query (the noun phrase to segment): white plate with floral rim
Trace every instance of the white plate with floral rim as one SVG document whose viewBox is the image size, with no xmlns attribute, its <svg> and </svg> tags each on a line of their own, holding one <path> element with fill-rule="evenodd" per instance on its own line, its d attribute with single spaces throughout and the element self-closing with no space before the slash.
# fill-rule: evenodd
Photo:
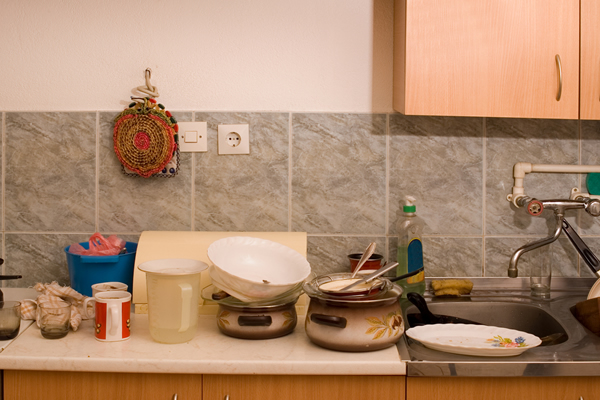
<svg viewBox="0 0 600 400">
<path fill-rule="evenodd" d="M 468 324 L 431 324 L 411 328 L 406 331 L 406 335 L 432 349 L 457 354 L 475 356 L 490 356 L 497 357 L 518 355 L 541 344 L 541 340 L 537 336 L 521 331 L 492 326 Z"/>
</svg>

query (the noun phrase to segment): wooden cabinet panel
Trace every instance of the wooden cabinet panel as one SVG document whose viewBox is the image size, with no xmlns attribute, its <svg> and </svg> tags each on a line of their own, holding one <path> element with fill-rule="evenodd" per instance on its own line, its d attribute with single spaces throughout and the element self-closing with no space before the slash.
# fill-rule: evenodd
<svg viewBox="0 0 600 400">
<path fill-rule="evenodd" d="M 204 400 L 222 400 L 228 395 L 230 400 L 309 400 L 340 399 L 347 400 L 386 399 L 405 400 L 405 376 L 266 376 L 204 375 Z"/>
<path fill-rule="evenodd" d="M 168 374 L 150 374 L 106 373 L 74 372 L 17 371 L 8 370 L 4 372 L 4 400 L 106 400 L 110 399 L 129 400 L 172 400 L 176 393 L 179 400 L 202 400 L 202 375 Z"/>
<path fill-rule="evenodd" d="M 581 0 L 581 56 L 580 113 L 580 119 L 600 119 L 600 29 L 599 25 L 600 21 L 600 0 Z"/>
<path fill-rule="evenodd" d="M 482 399 L 491 400 L 540 399 L 547 400 L 564 400 L 568 399 L 577 400 L 581 397 L 586 400 L 598 399 L 600 395 L 600 377 L 567 377 L 521 378 L 444 378 L 408 377 L 407 382 L 407 400 L 478 400 Z"/>
<path fill-rule="evenodd" d="M 445 1 L 429 0 L 395 0 L 394 79 L 394 109 L 408 115 L 439 115 L 550 118 L 576 119 L 579 115 L 579 0 L 538 0 L 524 1 L 478 0 Z M 559 72 L 555 58 L 557 54 L 561 57 L 563 82 L 561 99 L 557 101 Z"/>
</svg>

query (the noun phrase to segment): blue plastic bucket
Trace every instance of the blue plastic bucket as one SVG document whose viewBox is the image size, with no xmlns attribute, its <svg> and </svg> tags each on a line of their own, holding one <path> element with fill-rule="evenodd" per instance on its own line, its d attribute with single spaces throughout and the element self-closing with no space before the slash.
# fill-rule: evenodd
<svg viewBox="0 0 600 400">
<path fill-rule="evenodd" d="M 66 254 L 71 286 L 76 291 L 86 296 L 92 296 L 92 290 L 91 286 L 97 283 L 110 282 L 121 282 L 128 285 L 128 291 L 132 293 L 135 259 L 135 255 L 137 247 L 137 243 L 131 242 L 126 242 L 126 254 L 107 256 L 88 256 L 69 253 L 70 246 L 66 246 L 64 250 Z M 89 249 L 89 242 L 80 243 L 85 249 Z"/>
</svg>

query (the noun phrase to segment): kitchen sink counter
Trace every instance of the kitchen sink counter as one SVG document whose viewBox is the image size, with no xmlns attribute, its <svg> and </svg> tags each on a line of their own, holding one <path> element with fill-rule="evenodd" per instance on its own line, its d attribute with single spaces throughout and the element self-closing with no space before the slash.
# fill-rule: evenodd
<svg viewBox="0 0 600 400">
<path fill-rule="evenodd" d="M 92 320 L 85 320 L 76 332 L 70 331 L 65 338 L 54 340 L 43 339 L 35 323 L 0 354 L 0 369 L 55 371 L 125 372 L 158 373 L 297 375 L 405 375 L 407 365 L 401 360 L 396 346 L 374 352 L 350 353 L 328 350 L 314 345 L 304 333 L 304 316 L 298 316 L 298 324 L 293 333 L 280 338 L 265 340 L 248 340 L 232 338 L 224 335 L 217 328 L 214 315 L 200 315 L 197 335 L 192 341 L 182 344 L 159 344 L 151 338 L 148 327 L 148 316 L 144 314 L 132 314 L 131 339 L 120 342 L 99 342 L 94 338 Z"/>
<path fill-rule="evenodd" d="M 557 326 L 550 326 L 547 332 L 543 331 L 544 320 L 535 316 L 546 315 L 555 320 L 566 334 L 568 338 L 548 346 L 540 346 L 529 350 L 517 356 L 507 357 L 486 357 L 459 355 L 430 349 L 418 342 L 405 336 L 398 346 L 402 359 L 407 362 L 407 376 L 517 377 L 522 376 L 540 377 L 545 376 L 600 376 L 600 338 L 586 329 L 575 319 L 570 310 L 576 303 L 585 300 L 588 292 L 595 279 L 581 278 L 553 278 L 552 298 L 545 300 L 536 299 L 530 296 L 528 278 L 472 278 L 475 285 L 473 293 L 458 300 L 427 299 L 434 314 L 451 315 L 477 321 L 487 325 L 493 325 L 535 333 L 540 337 L 557 332 Z M 405 315 L 416 311 L 415 307 L 406 303 L 404 309 Z M 479 314 L 463 314 L 476 308 L 483 309 Z M 484 307 L 477 307 L 479 302 Z M 510 310 L 506 313 L 502 308 Z M 411 326 L 408 321 L 407 329 Z"/>
</svg>

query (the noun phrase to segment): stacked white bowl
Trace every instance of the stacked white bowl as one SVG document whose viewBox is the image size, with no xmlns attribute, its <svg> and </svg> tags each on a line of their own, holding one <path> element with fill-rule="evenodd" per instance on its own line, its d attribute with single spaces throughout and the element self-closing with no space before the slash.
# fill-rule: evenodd
<svg viewBox="0 0 600 400">
<path fill-rule="evenodd" d="M 255 302 L 275 298 L 301 287 L 305 279 L 310 275 L 311 269 L 307 259 L 296 251 L 284 245 L 268 240 L 250 237 L 236 236 L 217 240 L 208 247 L 208 256 L 213 264 L 209 269 L 210 276 L 214 285 L 220 289 L 244 302 Z"/>
</svg>

